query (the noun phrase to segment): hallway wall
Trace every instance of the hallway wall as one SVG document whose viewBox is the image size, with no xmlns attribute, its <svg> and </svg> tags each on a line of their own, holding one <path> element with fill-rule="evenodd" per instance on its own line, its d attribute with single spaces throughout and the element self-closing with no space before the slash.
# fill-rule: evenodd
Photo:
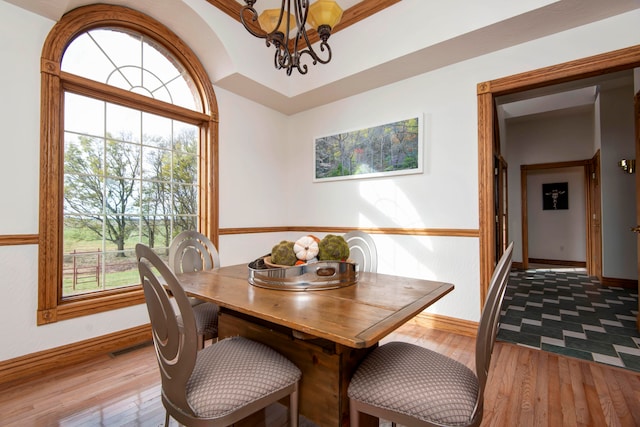
<svg viewBox="0 0 640 427">
<path fill-rule="evenodd" d="M 585 214 L 586 206 L 585 198 L 584 167 L 572 167 L 570 168 L 559 168 L 529 171 L 527 178 L 527 208 L 528 230 L 528 253 L 530 258 L 586 262 L 586 218 Z M 561 183 L 568 183 L 568 210 L 543 210 L 542 184 Z"/>
</svg>

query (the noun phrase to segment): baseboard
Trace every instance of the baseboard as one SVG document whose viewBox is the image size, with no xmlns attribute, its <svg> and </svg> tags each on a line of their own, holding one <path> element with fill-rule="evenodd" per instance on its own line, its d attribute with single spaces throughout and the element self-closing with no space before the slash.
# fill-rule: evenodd
<svg viewBox="0 0 640 427">
<path fill-rule="evenodd" d="M 559 260 L 547 259 L 529 258 L 528 261 L 529 263 L 540 264 L 555 265 L 571 267 L 580 268 L 586 268 L 586 262 L 584 261 Z"/>
<path fill-rule="evenodd" d="M 63 346 L 34 353 L 4 361 L 0 361 L 0 384 L 22 379 L 48 371 L 82 362 L 92 358 L 139 344 L 151 340 L 151 332 L 150 325 L 146 324 L 133 328 Z M 425 328 L 436 329 L 461 335 L 476 337 L 478 323 L 466 320 L 428 313 L 420 313 L 410 321 Z"/>
<path fill-rule="evenodd" d="M 617 287 L 634 289 L 638 289 L 638 280 L 625 279 L 615 278 L 601 277 L 601 284 L 604 286 Z"/>
<path fill-rule="evenodd" d="M 14 380 L 22 379 L 51 370 L 80 363 L 89 359 L 151 340 L 151 326 L 147 324 L 133 328 L 54 348 L 3 361 L 0 361 L 0 385 Z"/>
<path fill-rule="evenodd" d="M 414 317 L 410 322 L 426 328 L 444 331 L 466 336 L 475 337 L 477 334 L 478 323 L 471 321 L 436 314 L 426 313 L 421 313 Z"/>
</svg>

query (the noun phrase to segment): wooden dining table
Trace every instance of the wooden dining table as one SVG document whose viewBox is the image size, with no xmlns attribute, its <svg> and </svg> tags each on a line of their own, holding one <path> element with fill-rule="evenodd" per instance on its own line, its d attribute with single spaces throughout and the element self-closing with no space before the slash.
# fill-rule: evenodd
<svg viewBox="0 0 640 427">
<path fill-rule="evenodd" d="M 335 289 L 298 291 L 275 290 L 254 286 L 248 282 L 249 270 L 247 263 L 207 271 L 179 274 L 178 278 L 188 295 L 220 305 L 218 329 L 219 339 L 240 335 L 263 343 L 275 349 L 295 363 L 302 371 L 300 390 L 300 413 L 319 426 L 349 426 L 349 416 L 347 389 L 351 376 L 364 357 L 378 345 L 379 341 L 445 295 L 453 290 L 454 286 L 448 283 L 377 273 L 359 272 L 356 284 Z"/>
</svg>

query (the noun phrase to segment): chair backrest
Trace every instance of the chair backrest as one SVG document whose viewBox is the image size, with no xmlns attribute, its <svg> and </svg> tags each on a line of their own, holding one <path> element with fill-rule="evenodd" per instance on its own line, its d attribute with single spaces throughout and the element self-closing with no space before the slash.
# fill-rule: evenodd
<svg viewBox="0 0 640 427">
<path fill-rule="evenodd" d="M 176 274 L 186 272 L 190 272 L 214 269 L 220 267 L 219 255 L 215 245 L 204 235 L 196 231 L 190 230 L 179 233 L 173 240 L 169 249 L 169 265 Z"/>
<path fill-rule="evenodd" d="M 152 334 L 161 376 L 163 394 L 176 406 L 182 408 L 186 413 L 191 411 L 186 398 L 186 385 L 193 371 L 195 365 L 197 352 L 197 336 L 195 318 L 191 305 L 182 287 L 173 273 L 168 267 L 148 246 L 141 244 L 136 244 L 136 252 L 139 272 L 152 327 Z M 171 295 L 175 300 L 175 304 L 170 303 Z"/>
<path fill-rule="evenodd" d="M 348 232 L 344 235 L 344 239 L 346 240 L 350 250 L 350 254 L 349 258 L 358 263 L 360 271 L 369 272 L 377 272 L 377 252 L 375 243 L 372 237 L 368 234 L 358 230 Z"/>
<path fill-rule="evenodd" d="M 482 311 L 477 334 L 476 343 L 476 374 L 478 378 L 479 386 L 478 400 L 477 404 L 476 411 L 482 410 L 484 388 L 486 384 L 488 372 L 500 317 L 503 298 L 505 293 L 511 268 L 512 262 L 513 242 L 511 242 L 499 260 L 494 270 L 484 307 Z"/>
</svg>

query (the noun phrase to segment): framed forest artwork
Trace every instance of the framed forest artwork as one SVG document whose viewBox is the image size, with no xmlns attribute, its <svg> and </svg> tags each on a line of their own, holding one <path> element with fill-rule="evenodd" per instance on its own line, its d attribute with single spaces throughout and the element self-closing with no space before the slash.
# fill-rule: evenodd
<svg viewBox="0 0 640 427">
<path fill-rule="evenodd" d="M 419 114 L 409 118 L 357 130 L 346 131 L 327 136 L 319 137 L 314 140 L 314 182 L 377 177 L 384 176 L 422 173 L 423 169 L 422 124 L 422 118 Z"/>
</svg>

